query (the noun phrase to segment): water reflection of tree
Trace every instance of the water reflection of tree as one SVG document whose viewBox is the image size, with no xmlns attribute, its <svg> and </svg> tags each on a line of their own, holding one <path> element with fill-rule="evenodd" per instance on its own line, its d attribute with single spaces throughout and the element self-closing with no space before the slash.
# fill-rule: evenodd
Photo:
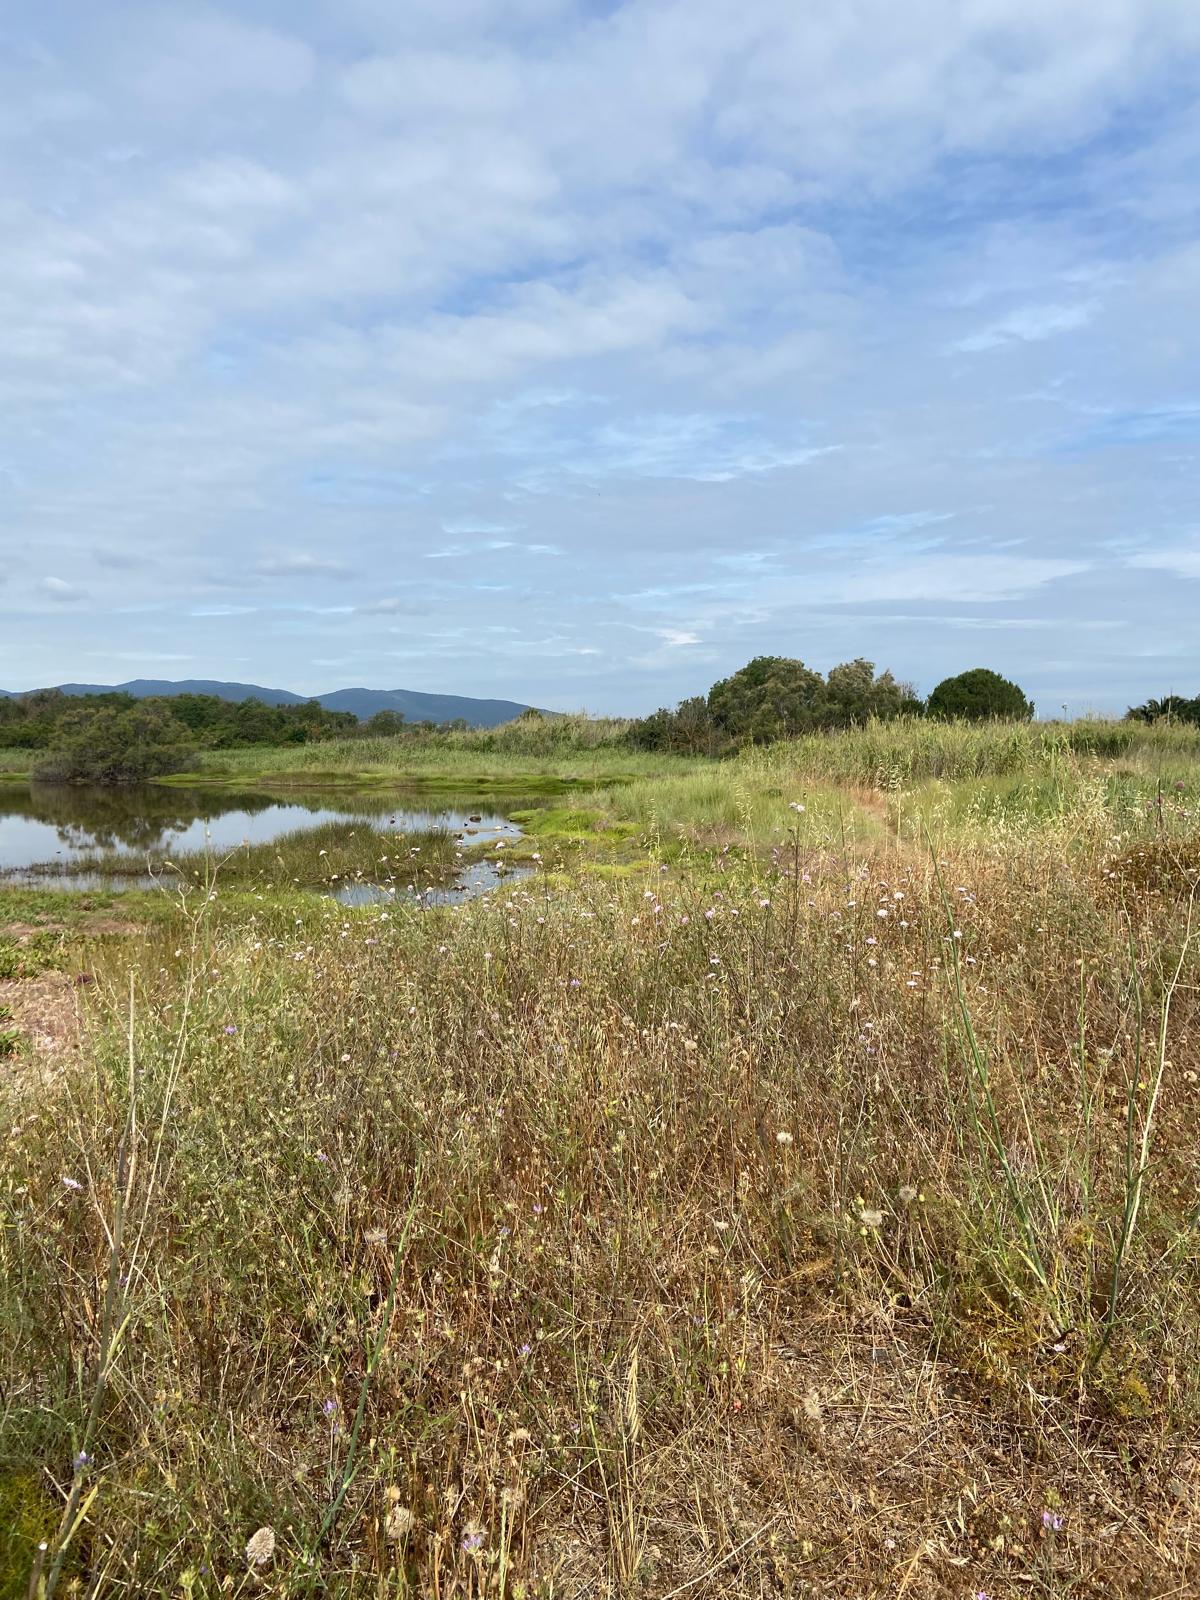
<svg viewBox="0 0 1200 1600">
<path fill-rule="evenodd" d="M 234 809 L 255 814 L 279 802 L 261 794 L 230 794 L 152 786 L 33 785 L 12 793 L 7 786 L 0 786 L 0 816 L 11 815 L 52 825 L 64 847 L 82 851 L 124 849 L 142 852 L 162 850 L 172 837 L 200 819 L 208 822 Z"/>
<path fill-rule="evenodd" d="M 452 825 L 473 811 L 500 812 L 545 803 L 543 799 L 420 792 L 288 791 L 276 795 L 197 789 L 160 785 L 0 785 L 0 817 L 13 816 L 53 826 L 63 847 L 82 853 L 123 849 L 141 855 L 167 853 L 178 834 L 197 822 L 211 823 L 233 811 L 256 815 L 273 807 L 368 818 L 384 826 L 418 814 L 424 825 L 433 825 L 437 817 L 448 816 Z M 295 829 L 297 819 L 283 824 Z"/>
</svg>

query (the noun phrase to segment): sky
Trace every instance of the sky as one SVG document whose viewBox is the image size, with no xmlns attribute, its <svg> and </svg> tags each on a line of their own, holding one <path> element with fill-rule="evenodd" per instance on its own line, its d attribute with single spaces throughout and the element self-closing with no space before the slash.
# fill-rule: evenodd
<svg viewBox="0 0 1200 1600">
<path fill-rule="evenodd" d="M 558 709 L 640 713 L 700 691 L 759 653 L 794 656 L 819 669 L 862 655 L 926 692 L 946 674 L 984 664 L 1018 680 L 1045 714 L 1121 711 L 1151 694 L 1200 692 L 1200 12 L 1195 0 L 627 0 L 244 0 L 226 5 L 8 1 L 0 18 L 0 688 L 146 677 L 237 679 L 313 693 L 351 684 L 506 697 Z"/>
</svg>

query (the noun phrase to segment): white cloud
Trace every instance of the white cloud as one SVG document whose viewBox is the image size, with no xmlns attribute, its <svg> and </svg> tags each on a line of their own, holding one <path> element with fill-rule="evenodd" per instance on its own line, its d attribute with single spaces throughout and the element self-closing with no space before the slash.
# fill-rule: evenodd
<svg viewBox="0 0 1200 1600">
<path fill-rule="evenodd" d="M 1189 542 L 1167 544 L 1157 548 L 1149 548 L 1139 552 L 1130 558 L 1130 565 L 1144 569 L 1161 570 L 1186 578 L 1200 578 L 1200 538 Z"/>
<path fill-rule="evenodd" d="M 1092 319 L 1098 308 L 1098 302 L 1091 301 L 1067 305 L 1046 305 L 1021 308 L 976 333 L 957 340 L 954 348 L 966 352 L 986 351 L 1012 342 L 1035 342 L 1083 327 Z"/>
<path fill-rule="evenodd" d="M 76 602 L 86 598 L 86 592 L 78 586 L 56 576 L 46 576 L 41 580 L 40 589 L 52 600 L 62 603 Z"/>
<path fill-rule="evenodd" d="M 106 647 L 115 614 L 139 651 L 166 625 L 205 671 L 252 648 L 252 675 L 298 682 L 319 656 L 386 673 L 389 622 L 443 687 L 495 686 L 546 704 L 576 668 L 614 708 L 648 692 L 658 702 L 767 645 L 797 651 L 810 632 L 843 656 L 863 648 L 855 597 L 881 608 L 871 647 L 910 653 L 890 664 L 916 677 L 973 607 L 983 628 L 1016 595 L 1031 626 L 1010 631 L 1035 667 L 1047 617 L 1124 609 L 1131 632 L 1190 627 L 1180 611 L 1196 557 L 1177 529 L 1190 526 L 1200 328 L 1193 187 L 1200 123 L 1190 91 L 1200 51 L 1200 13 L 1190 0 L 1020 0 L 964 6 L 951 0 L 814 9 L 778 0 L 647 0 L 582 8 L 568 0 L 447 0 L 435 8 L 362 0 L 234 8 L 183 0 L 84 8 L 70 31 L 18 0 L 0 67 L 0 223 L 7 244 L 0 290 L 5 592 L 38 599 L 36 616 L 5 614 L 5 639 L 38 678 L 69 677 L 63 653 Z M 632 614 L 657 634 L 650 690 L 594 637 Z M 379 599 L 302 607 L 292 597 L 349 573 L 370 574 Z M 88 579 L 88 603 L 58 617 L 37 569 Z M 913 598 L 948 624 L 906 622 Z"/>
<path fill-rule="evenodd" d="M 259 557 L 254 566 L 254 571 L 262 576 L 281 577 L 326 577 L 343 578 L 349 575 L 349 568 L 340 561 L 303 552 L 283 552 Z"/>
</svg>

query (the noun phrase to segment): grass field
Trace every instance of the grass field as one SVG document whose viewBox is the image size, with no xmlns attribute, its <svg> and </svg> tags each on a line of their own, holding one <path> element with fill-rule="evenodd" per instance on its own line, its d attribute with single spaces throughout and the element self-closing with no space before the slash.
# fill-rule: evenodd
<svg viewBox="0 0 1200 1600">
<path fill-rule="evenodd" d="M 555 1597 L 1164 1596 L 1200 1593 L 1200 1062 L 1195 900 L 1200 882 L 1200 740 L 1177 731 L 1082 723 L 1072 728 L 881 728 L 804 741 L 715 764 L 595 752 L 484 751 L 496 772 L 581 780 L 526 820 L 532 877 L 455 910 L 346 909 L 301 890 L 329 870 L 313 845 L 158 898 L 0 892 L 0 1101 L 0 1594 Z M 363 742 L 286 753 L 324 761 L 321 771 L 362 770 Z M 461 779 L 480 750 L 428 751 L 428 773 Z M 380 748 L 368 769 L 395 778 L 400 757 Z"/>
</svg>

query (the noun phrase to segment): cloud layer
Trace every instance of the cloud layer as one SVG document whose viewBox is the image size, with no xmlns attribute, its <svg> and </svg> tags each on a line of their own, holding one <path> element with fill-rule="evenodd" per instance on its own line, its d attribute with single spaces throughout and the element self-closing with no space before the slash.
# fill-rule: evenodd
<svg viewBox="0 0 1200 1600">
<path fill-rule="evenodd" d="M 819 667 L 864 653 L 927 688 L 945 672 L 984 661 L 1019 677 L 1044 709 L 1119 708 L 1146 693 L 1199 689 L 1200 513 L 1196 503 L 1200 354 L 1200 13 L 1190 0 L 920 0 L 813 9 L 778 0 L 450 0 L 399 7 L 376 0 L 109 5 L 63 14 L 19 0 L 6 10 L 0 55 L 0 319 L 0 687 L 122 676 L 121 662 L 317 690 L 343 680 L 637 711 L 697 690 L 759 651 L 798 654 Z"/>
</svg>

